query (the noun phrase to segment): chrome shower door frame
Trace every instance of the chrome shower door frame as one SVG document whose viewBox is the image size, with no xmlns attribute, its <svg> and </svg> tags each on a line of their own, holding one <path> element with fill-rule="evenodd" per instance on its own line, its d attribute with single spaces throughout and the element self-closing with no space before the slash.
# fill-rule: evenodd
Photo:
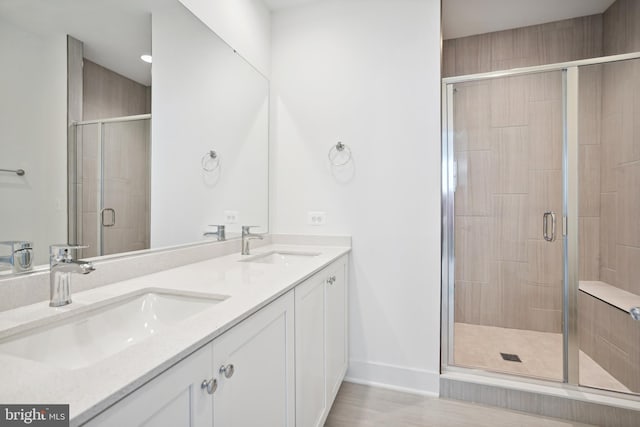
<svg viewBox="0 0 640 427">
<path fill-rule="evenodd" d="M 130 122 L 152 119 L 152 114 L 143 114 L 119 117 L 73 122 L 73 137 L 77 144 L 77 130 L 79 126 L 90 125 L 97 125 L 97 159 L 96 178 L 99 188 L 99 194 L 96 200 L 96 208 L 99 215 L 96 215 L 97 245 L 97 256 L 103 256 L 105 251 L 104 246 L 104 232 L 103 215 L 105 208 L 105 178 L 104 174 L 105 166 L 105 152 L 104 141 L 105 137 L 104 132 L 105 124 Z M 69 232 L 69 241 L 77 242 L 77 231 L 72 234 Z M 77 171 L 70 169 L 69 173 L 77 176 Z M 72 197 L 77 201 L 77 194 Z M 115 221 L 115 210 L 113 216 Z M 79 226 L 75 223 L 75 227 Z"/>
<path fill-rule="evenodd" d="M 454 366 L 453 357 L 455 298 L 454 289 L 455 277 L 454 194 L 456 183 L 456 166 L 454 160 L 454 139 L 453 100 L 454 84 L 505 77 L 555 71 L 562 71 L 563 127 L 562 170 L 563 192 L 563 215 L 561 227 L 563 242 L 563 302 L 562 315 L 563 345 L 563 382 L 542 381 L 549 384 L 557 384 L 576 389 L 583 389 L 579 384 L 579 370 L 578 311 L 577 307 L 579 279 L 578 211 L 578 109 L 579 67 L 584 66 L 636 59 L 640 58 L 640 52 L 618 55 L 554 64 L 521 68 L 509 70 L 443 78 L 441 90 L 442 103 L 441 116 L 442 121 L 441 144 L 442 193 L 441 208 L 442 215 L 441 246 L 441 293 L 442 297 L 441 330 L 441 373 L 452 371 L 472 372 L 478 374 L 477 370 Z M 512 375 L 486 372 L 487 376 L 513 378 Z M 517 377 L 522 381 L 539 382 L 542 380 L 523 377 Z"/>
</svg>

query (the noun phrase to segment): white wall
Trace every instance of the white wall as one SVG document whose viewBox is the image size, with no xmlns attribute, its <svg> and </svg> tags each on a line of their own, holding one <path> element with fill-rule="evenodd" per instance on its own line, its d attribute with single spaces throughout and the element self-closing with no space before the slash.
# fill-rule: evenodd
<svg viewBox="0 0 640 427">
<path fill-rule="evenodd" d="M 270 13 L 262 0 L 179 0 L 240 54 L 265 75 L 268 76 L 270 71 Z"/>
<path fill-rule="evenodd" d="M 272 21 L 272 115 L 271 123 L 272 231 L 277 233 L 348 234 L 354 236 L 350 282 L 351 361 L 348 376 L 355 380 L 434 393 L 438 393 L 440 313 L 440 2 L 436 0 L 326 0 L 318 3 L 275 12 Z M 328 167 L 327 152 L 339 139 L 353 150 L 353 163 L 342 171 Z M 327 211 L 326 226 L 307 225 L 307 211 Z"/>
<path fill-rule="evenodd" d="M 268 81 L 179 3 L 171 0 L 163 2 L 156 0 L 152 17 L 153 23 L 152 149 L 151 194 L 151 247 L 168 246 L 201 240 L 207 224 L 225 224 L 224 210 L 238 211 L 238 223 L 227 225 L 227 233 L 240 232 L 241 224 L 262 226 L 264 231 L 268 226 Z M 211 150 L 215 150 L 220 157 L 220 167 L 212 173 L 202 171 L 201 158 Z"/>
<path fill-rule="evenodd" d="M 67 197 L 66 82 L 66 36 L 62 34 L 35 34 L 4 20 L 0 20 L 0 54 L 2 58 L 0 73 L 0 168 L 16 169 L 21 168 L 27 172 L 23 177 L 0 171 L 0 240 L 29 240 L 34 242 L 35 262 L 39 264 L 48 264 L 48 245 L 67 241 Z M 5 255 L 8 249 L 1 247 L 0 255 Z"/>
</svg>

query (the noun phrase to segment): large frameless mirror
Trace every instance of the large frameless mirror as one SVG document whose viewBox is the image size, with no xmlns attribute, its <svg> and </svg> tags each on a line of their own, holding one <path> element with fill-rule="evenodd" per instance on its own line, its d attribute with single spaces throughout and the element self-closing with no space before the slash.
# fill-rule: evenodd
<svg viewBox="0 0 640 427">
<path fill-rule="evenodd" d="M 210 224 L 225 225 L 227 239 L 238 235 L 241 224 L 259 225 L 266 232 L 268 225 L 268 80 L 176 0 L 60 0 L 0 0 L 0 51 L 4 61 L 0 71 L 0 200 L 0 241 L 32 241 L 34 265 L 48 263 L 48 245 L 63 242 L 89 246 L 77 255 L 91 257 L 207 241 Z M 13 272 L 10 264 L 0 262 L 0 277 Z M 7 244 L 0 247 L 0 260 L 12 250 Z M 152 64 L 141 60 L 142 54 L 152 56 Z"/>
</svg>

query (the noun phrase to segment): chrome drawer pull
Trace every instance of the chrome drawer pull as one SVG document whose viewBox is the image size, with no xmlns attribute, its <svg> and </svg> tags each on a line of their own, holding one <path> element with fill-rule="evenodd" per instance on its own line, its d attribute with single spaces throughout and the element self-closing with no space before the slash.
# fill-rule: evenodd
<svg viewBox="0 0 640 427">
<path fill-rule="evenodd" d="M 227 378 L 231 378 L 233 375 L 235 371 L 234 365 L 233 364 L 229 364 L 226 366 L 222 365 L 219 370 L 219 373 L 224 375 Z"/>
<path fill-rule="evenodd" d="M 217 383 L 217 379 L 212 379 L 207 381 L 205 378 L 201 384 L 201 389 L 206 390 L 209 395 L 213 394 L 217 389 L 218 384 Z"/>
</svg>

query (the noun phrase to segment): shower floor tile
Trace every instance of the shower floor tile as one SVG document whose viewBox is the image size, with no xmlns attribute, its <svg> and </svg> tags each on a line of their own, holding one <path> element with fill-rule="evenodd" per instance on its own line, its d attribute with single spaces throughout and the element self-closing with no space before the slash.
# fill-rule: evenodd
<svg viewBox="0 0 640 427">
<path fill-rule="evenodd" d="M 454 336 L 454 364 L 460 366 L 558 381 L 562 381 L 562 334 L 476 325 L 456 322 Z M 580 350 L 580 384 L 585 386 L 625 392 L 631 391 L 618 381 L 588 356 Z M 516 363 L 503 359 L 501 353 L 514 354 L 519 356 L 521 363 Z"/>
</svg>

